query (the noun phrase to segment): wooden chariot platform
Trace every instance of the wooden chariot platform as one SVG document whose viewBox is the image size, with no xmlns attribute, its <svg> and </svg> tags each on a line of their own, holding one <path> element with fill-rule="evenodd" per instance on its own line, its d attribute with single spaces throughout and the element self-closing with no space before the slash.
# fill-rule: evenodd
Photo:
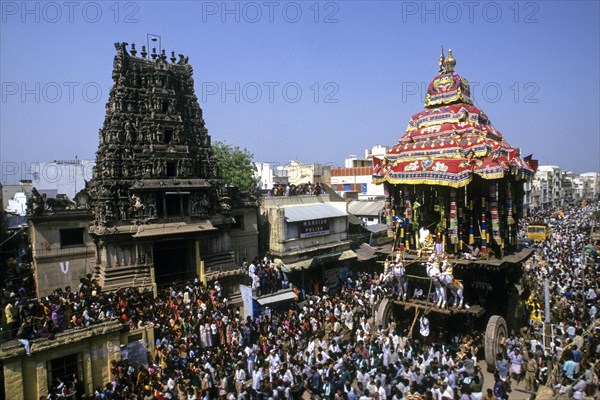
<svg viewBox="0 0 600 400">
<path fill-rule="evenodd" d="M 436 307 L 435 304 L 429 301 L 417 299 L 409 299 L 405 301 L 401 300 L 392 300 L 393 303 L 400 306 L 403 306 L 405 311 L 408 311 L 412 308 L 420 310 L 425 310 L 428 312 L 443 314 L 450 316 L 458 314 L 465 314 L 477 318 L 481 317 L 485 313 L 485 309 L 479 305 L 474 305 L 467 308 L 456 308 L 452 307 L 442 308 Z"/>
<path fill-rule="evenodd" d="M 505 264 L 515 264 L 526 261 L 533 253 L 533 249 L 525 248 L 513 253 L 507 254 L 500 258 L 480 258 L 475 260 L 471 260 L 459 258 L 450 258 L 449 260 L 452 265 L 476 265 L 496 267 L 501 267 Z M 403 260 L 405 267 L 415 263 L 426 263 L 429 257 L 429 253 L 420 257 L 417 256 L 416 251 L 410 250 L 409 251 L 405 251 Z"/>
</svg>

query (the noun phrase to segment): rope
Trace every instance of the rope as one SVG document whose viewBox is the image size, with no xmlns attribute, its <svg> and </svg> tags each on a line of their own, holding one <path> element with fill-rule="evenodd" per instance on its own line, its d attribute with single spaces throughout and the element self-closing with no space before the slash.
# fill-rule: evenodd
<svg viewBox="0 0 600 400">
<path fill-rule="evenodd" d="M 408 338 L 412 338 L 412 334 L 414 326 L 416 322 L 419 312 L 419 308 L 415 307 L 415 316 L 413 320 L 412 324 L 408 333 Z"/>
<path fill-rule="evenodd" d="M 415 306 L 415 315 L 407 337 L 412 338 L 412 334 L 414 327 L 415 324 L 419 314 L 419 308 Z M 431 303 L 425 308 L 424 312 L 424 316 L 428 314 L 431 308 Z M 430 278 L 430 283 L 427 296 L 426 298 L 429 299 L 429 297 L 431 290 L 432 285 L 432 281 Z"/>
<path fill-rule="evenodd" d="M 432 286 L 433 279 L 430 278 L 430 283 L 427 296 L 426 299 L 430 300 L 429 299 L 429 298 Z M 434 304 L 432 303 L 431 302 L 425 310 L 425 314 L 428 314 L 431 308 L 431 304 Z"/>
</svg>

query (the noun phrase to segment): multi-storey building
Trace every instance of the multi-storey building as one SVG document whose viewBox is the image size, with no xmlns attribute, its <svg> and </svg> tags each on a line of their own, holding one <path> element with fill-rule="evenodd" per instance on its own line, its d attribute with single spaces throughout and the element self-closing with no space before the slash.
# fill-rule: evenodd
<svg viewBox="0 0 600 400">
<path fill-rule="evenodd" d="M 579 178 L 584 184 L 585 189 L 581 194 L 581 198 L 594 199 L 600 199 L 600 173 L 596 172 L 589 172 L 580 174 Z"/>
<path fill-rule="evenodd" d="M 560 200 L 562 182 L 560 170 L 559 166 L 554 166 L 540 165 L 534 177 L 533 184 L 533 193 L 534 207 L 549 208 L 556 206 Z"/>
<path fill-rule="evenodd" d="M 268 190 L 272 189 L 276 185 L 288 185 L 288 171 L 281 166 L 275 166 L 274 164 L 261 162 L 255 163 L 256 168 L 256 172 L 255 176 L 259 179 L 259 188 L 262 190 Z"/>
<path fill-rule="evenodd" d="M 261 198 L 259 232 L 265 233 L 261 240 L 262 248 L 275 258 L 276 262 L 282 263 L 290 274 L 291 282 L 303 290 L 314 292 L 319 285 L 327 285 L 331 288 L 350 273 L 349 260 L 356 259 L 356 255 L 350 248 L 351 242 L 348 238 L 348 215 L 345 201 L 334 201 L 328 193 L 323 195 L 304 195 Z"/>
<path fill-rule="evenodd" d="M 587 199 L 597 199 L 600 194 L 600 174 L 595 172 L 577 174 L 563 170 L 557 166 L 539 166 L 538 170 L 532 183 L 532 187 L 531 202 L 533 207 L 547 208 L 565 205 L 577 201 Z"/>
<path fill-rule="evenodd" d="M 371 149 L 365 150 L 365 157 L 360 159 L 353 155 L 349 156 L 345 161 L 343 168 L 332 168 L 330 172 L 330 185 L 337 193 L 346 198 L 351 198 L 361 200 L 384 199 L 384 191 L 382 185 L 376 185 L 372 183 L 373 166 L 372 160 L 373 156 L 383 158 L 387 152 L 388 148 L 384 146 L 375 146 Z"/>
</svg>

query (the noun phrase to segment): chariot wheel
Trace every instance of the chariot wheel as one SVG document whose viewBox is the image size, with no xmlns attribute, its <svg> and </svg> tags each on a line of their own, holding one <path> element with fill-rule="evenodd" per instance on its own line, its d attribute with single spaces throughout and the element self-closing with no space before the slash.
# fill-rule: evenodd
<svg viewBox="0 0 600 400">
<path fill-rule="evenodd" d="M 384 298 L 379 304 L 377 308 L 377 316 L 375 320 L 376 326 L 381 325 L 385 328 L 389 327 L 389 326 L 394 320 L 394 303 L 387 298 Z"/>
<path fill-rule="evenodd" d="M 493 315 L 488 321 L 485 334 L 485 358 L 489 372 L 495 371 L 496 355 L 500 352 L 501 346 L 507 336 L 507 327 L 505 319 L 498 315 Z"/>
</svg>

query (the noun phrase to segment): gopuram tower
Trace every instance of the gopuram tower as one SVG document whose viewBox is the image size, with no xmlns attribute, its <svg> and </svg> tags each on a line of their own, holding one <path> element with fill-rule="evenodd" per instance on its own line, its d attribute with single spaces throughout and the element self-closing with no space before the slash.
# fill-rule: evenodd
<svg viewBox="0 0 600 400">
<path fill-rule="evenodd" d="M 224 189 L 198 100 L 194 92 L 193 70 L 186 57 L 156 53 L 155 48 L 149 55 L 143 45 L 139 58 L 134 44 L 117 43 L 112 76 L 114 83 L 109 95 L 104 123 L 99 132 L 99 143 L 93 177 L 87 188 L 94 220 L 89 232 L 96 245 L 96 275 L 105 290 L 134 286 L 148 290 L 154 284 L 161 285 L 193 278 L 210 272 L 235 269 L 231 252 L 229 230 L 233 220 L 229 215 L 230 205 Z"/>
</svg>

